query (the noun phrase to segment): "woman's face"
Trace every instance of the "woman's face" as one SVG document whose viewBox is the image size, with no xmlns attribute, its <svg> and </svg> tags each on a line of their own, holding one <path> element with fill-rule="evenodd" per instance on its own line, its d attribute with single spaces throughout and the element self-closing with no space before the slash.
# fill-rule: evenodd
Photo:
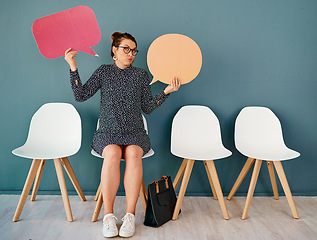
<svg viewBox="0 0 317 240">
<path fill-rule="evenodd" d="M 135 42 L 129 39 L 123 39 L 118 47 L 113 46 L 112 49 L 113 52 L 115 57 L 118 59 L 114 61 L 119 68 L 123 69 L 131 65 L 134 59 L 133 50 L 137 50 Z M 128 53 L 124 53 L 128 51 L 130 50 L 130 52 Z"/>
</svg>

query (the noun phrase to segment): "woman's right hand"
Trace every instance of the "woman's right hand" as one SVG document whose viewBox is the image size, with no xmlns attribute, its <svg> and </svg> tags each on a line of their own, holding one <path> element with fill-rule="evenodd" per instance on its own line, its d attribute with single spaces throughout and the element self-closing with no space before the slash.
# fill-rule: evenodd
<svg viewBox="0 0 317 240">
<path fill-rule="evenodd" d="M 70 48 L 66 50 L 65 53 L 65 59 L 69 65 L 71 70 L 73 71 L 77 70 L 76 62 L 74 58 L 78 53 L 77 51 L 71 51 L 71 48 Z"/>
</svg>

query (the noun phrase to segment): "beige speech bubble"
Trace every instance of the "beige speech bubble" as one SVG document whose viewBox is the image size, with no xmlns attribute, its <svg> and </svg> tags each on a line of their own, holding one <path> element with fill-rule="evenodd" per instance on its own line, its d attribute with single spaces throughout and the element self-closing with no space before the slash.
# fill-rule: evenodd
<svg viewBox="0 0 317 240">
<path fill-rule="evenodd" d="M 153 76 L 151 84 L 157 81 L 160 81 L 164 83 L 169 84 L 172 78 L 176 76 L 181 80 L 181 84 L 185 84 L 191 81 L 199 74 L 202 64 L 202 54 L 200 49 L 196 42 L 190 38 L 184 35 L 178 34 L 167 34 L 159 37 L 153 41 L 149 48 L 147 55 L 147 63 L 150 71 Z"/>
</svg>

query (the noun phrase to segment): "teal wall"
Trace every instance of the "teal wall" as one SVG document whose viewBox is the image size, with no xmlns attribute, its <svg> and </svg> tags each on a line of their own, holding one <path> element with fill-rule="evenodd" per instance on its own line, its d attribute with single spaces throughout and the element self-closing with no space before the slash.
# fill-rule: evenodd
<svg viewBox="0 0 317 240">
<path fill-rule="evenodd" d="M 284 162 L 284 167 L 292 192 L 296 195 L 317 195 L 316 169 L 317 123 L 316 91 L 317 85 L 317 1 L 279 0 L 256 0 L 224 1 L 206 0 L 195 1 L 183 0 L 130 0 L 60 1 L 34 0 L 30 1 L 2 0 L 0 4 L 0 44 L 1 48 L 0 61 L 0 193 L 19 193 L 23 187 L 31 161 L 12 155 L 11 151 L 25 142 L 31 117 L 40 106 L 48 102 L 65 102 L 72 103 L 81 115 L 83 127 L 83 140 L 81 149 L 76 155 L 69 158 L 81 186 L 85 194 L 94 194 L 99 182 L 102 160 L 94 157 L 90 153 L 90 145 L 95 128 L 99 107 L 99 93 L 88 101 L 83 103 L 75 103 L 69 81 L 68 66 L 63 57 L 53 60 L 44 58 L 39 52 L 31 31 L 32 23 L 38 18 L 81 5 L 86 5 L 93 9 L 97 18 L 102 35 L 101 42 L 92 48 L 101 56 L 99 58 L 83 53 L 76 58 L 82 80 L 86 81 L 95 69 L 102 64 L 112 62 L 110 56 L 110 34 L 115 31 L 126 31 L 132 33 L 137 39 L 140 52 L 135 61 L 134 65 L 148 70 L 146 63 L 147 50 L 153 40 L 166 33 L 178 33 L 187 35 L 197 42 L 203 53 L 203 65 L 200 73 L 194 81 L 181 87 L 179 92 L 172 94 L 164 104 L 147 117 L 150 136 L 155 155 L 144 161 L 144 179 L 147 184 L 163 175 L 170 175 L 174 178 L 182 160 L 172 155 L 169 150 L 171 124 L 173 117 L 181 106 L 191 104 L 206 105 L 212 109 L 220 120 L 224 145 L 233 152 L 232 156 L 223 160 L 216 161 L 216 166 L 224 194 L 228 194 L 246 159 L 235 149 L 233 138 L 234 122 L 237 115 L 244 106 L 254 105 L 267 106 L 275 112 L 282 124 L 286 145 L 302 153 L 298 159 Z M 202 162 L 196 162 L 187 190 L 188 195 L 209 195 L 211 192 Z M 49 161 L 45 168 L 40 188 L 41 193 L 58 193 L 59 188 L 53 162 Z M 271 195 L 271 188 L 267 169 L 263 163 L 256 190 L 257 195 Z M 248 188 L 250 173 L 237 192 L 244 196 Z M 159 82 L 151 86 L 154 95 L 166 86 Z M 74 189 L 66 176 L 69 191 Z M 119 195 L 124 193 L 123 185 L 119 187 Z M 122 162 L 122 174 L 124 166 Z"/>
</svg>

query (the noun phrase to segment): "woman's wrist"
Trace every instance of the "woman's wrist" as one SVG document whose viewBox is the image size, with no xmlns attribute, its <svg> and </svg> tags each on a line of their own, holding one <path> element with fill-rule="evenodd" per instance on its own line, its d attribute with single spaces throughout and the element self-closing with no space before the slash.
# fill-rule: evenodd
<svg viewBox="0 0 317 240">
<path fill-rule="evenodd" d="M 76 71 L 77 70 L 77 66 L 75 65 L 70 65 L 70 70 L 72 71 Z"/>
<path fill-rule="evenodd" d="M 170 93 L 165 87 L 164 92 L 165 95 L 171 94 Z"/>
</svg>

